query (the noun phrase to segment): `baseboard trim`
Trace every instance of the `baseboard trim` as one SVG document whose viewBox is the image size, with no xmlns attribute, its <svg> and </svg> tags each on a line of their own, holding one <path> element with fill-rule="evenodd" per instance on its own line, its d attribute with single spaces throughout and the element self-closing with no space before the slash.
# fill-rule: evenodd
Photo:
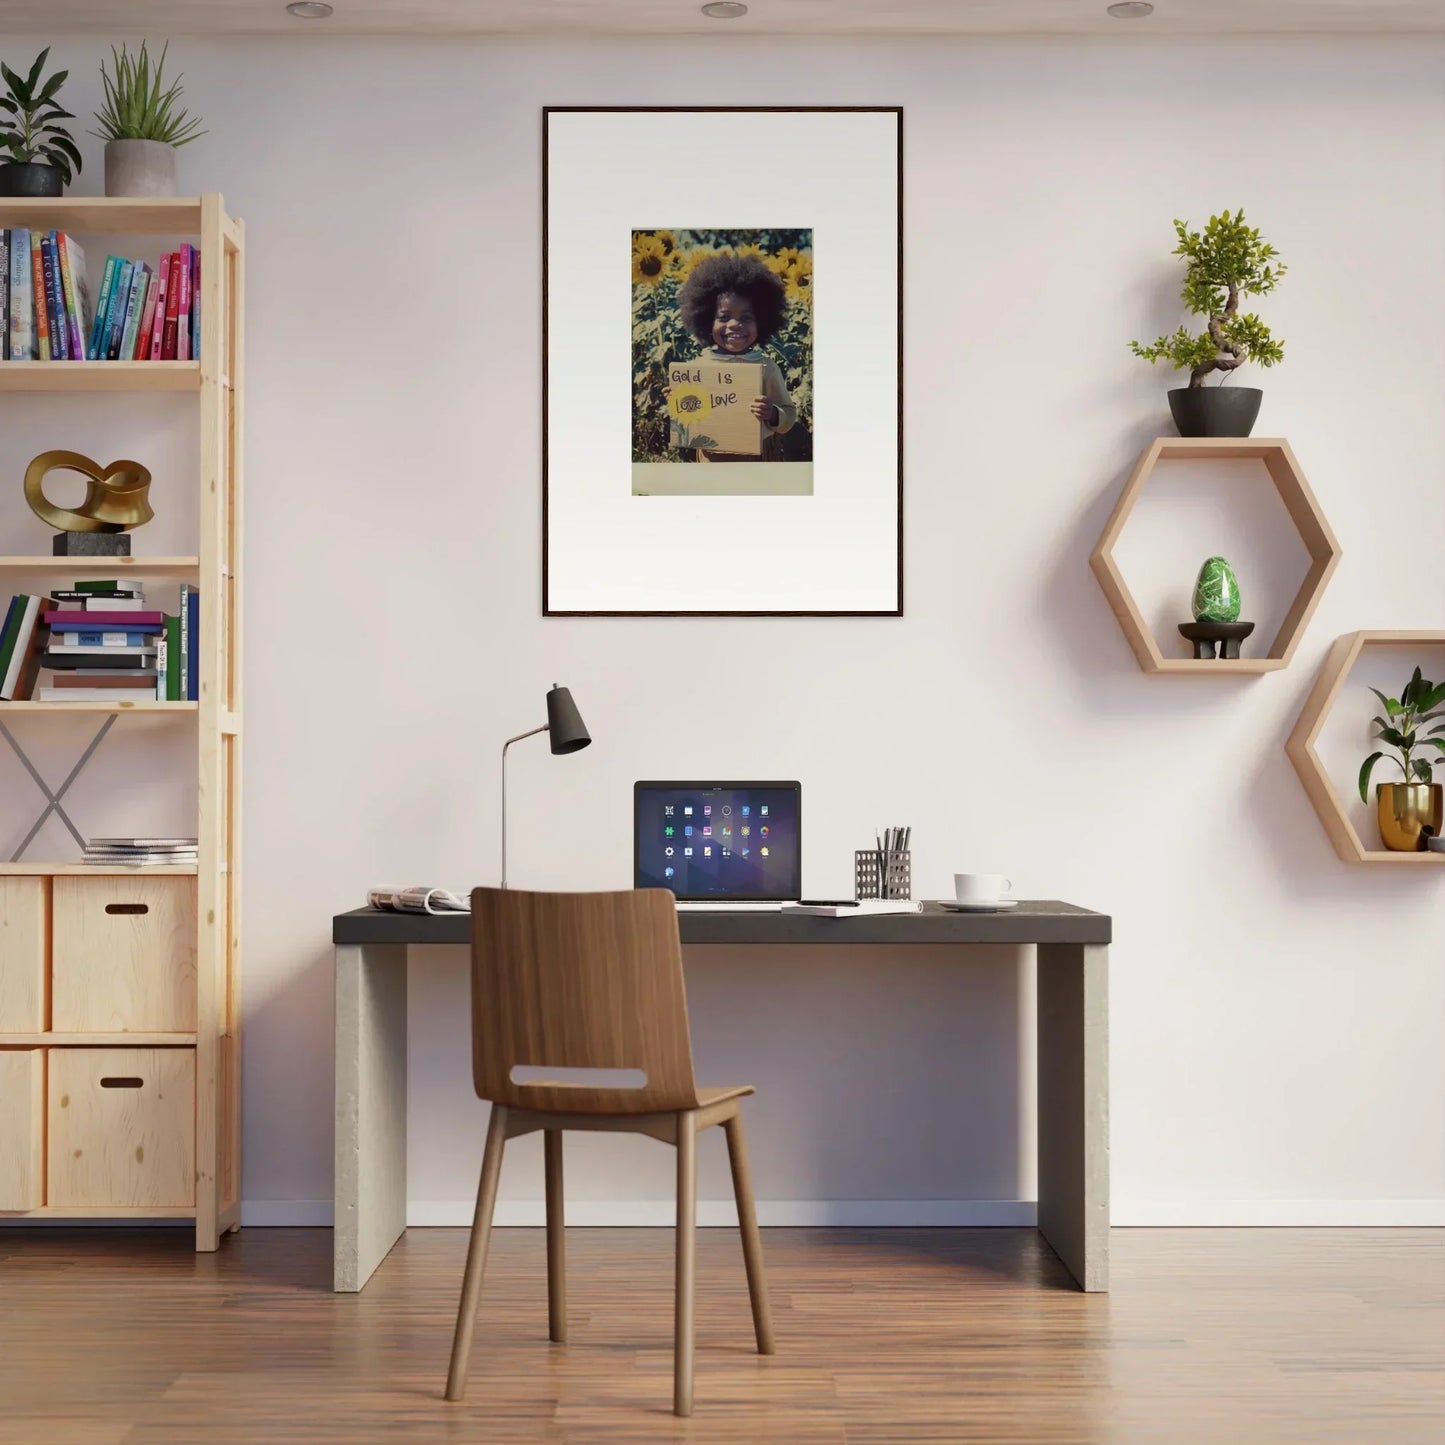
<svg viewBox="0 0 1445 1445">
<path fill-rule="evenodd" d="M 1445 1199 L 1400 1199 L 1280 1200 L 1254 1199 L 1250 1200 L 1127 1200 L 1117 1202 L 1112 1211 L 1112 1227 L 1283 1227 L 1306 1228 L 1445 1227 Z"/>
<path fill-rule="evenodd" d="M 1114 1205 L 1113 1227 L 1219 1228 L 1224 1227 L 1362 1228 L 1445 1228 L 1445 1200 L 1204 1200 L 1125 1200 Z M 804 1201 L 760 1201 L 758 1207 L 759 1223 L 766 1227 L 1028 1227 L 1037 1223 L 1034 1201 Z M 568 1224 L 586 1227 L 666 1227 L 674 1222 L 670 1201 L 568 1201 Z M 251 1200 L 243 1203 L 242 1222 L 245 1227 L 331 1227 L 333 1211 L 332 1201 Z M 467 1227 L 474 1207 L 470 1201 L 412 1201 L 408 1210 L 408 1225 L 420 1227 Z M 500 1227 L 536 1227 L 545 1223 L 542 1201 L 500 1201 L 495 1222 Z M 699 1202 L 698 1222 L 703 1227 L 731 1226 L 737 1221 L 731 1200 Z M 44 1221 L 75 1227 L 85 1220 Z M 0 1225 L 33 1221 L 0 1219 Z"/>
</svg>

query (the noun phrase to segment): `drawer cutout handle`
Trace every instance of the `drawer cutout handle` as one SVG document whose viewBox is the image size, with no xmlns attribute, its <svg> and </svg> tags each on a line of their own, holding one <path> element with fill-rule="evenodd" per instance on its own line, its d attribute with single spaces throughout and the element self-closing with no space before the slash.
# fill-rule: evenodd
<svg viewBox="0 0 1445 1445">
<path fill-rule="evenodd" d="M 109 915 L 143 915 L 149 913 L 149 906 L 141 903 L 112 903 L 106 905 L 104 911 Z"/>
<path fill-rule="evenodd" d="M 117 1088 L 138 1089 L 143 1087 L 143 1081 L 140 1077 L 128 1076 L 107 1076 L 100 1079 L 100 1087 L 110 1089 Z"/>
</svg>

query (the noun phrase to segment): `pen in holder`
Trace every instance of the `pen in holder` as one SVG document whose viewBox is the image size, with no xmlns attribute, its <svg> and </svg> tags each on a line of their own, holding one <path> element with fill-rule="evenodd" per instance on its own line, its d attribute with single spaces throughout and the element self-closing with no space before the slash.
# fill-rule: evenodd
<svg viewBox="0 0 1445 1445">
<path fill-rule="evenodd" d="M 911 852 L 904 850 L 888 850 L 872 849 L 855 851 L 855 899 L 859 901 L 872 900 L 911 900 Z"/>
</svg>

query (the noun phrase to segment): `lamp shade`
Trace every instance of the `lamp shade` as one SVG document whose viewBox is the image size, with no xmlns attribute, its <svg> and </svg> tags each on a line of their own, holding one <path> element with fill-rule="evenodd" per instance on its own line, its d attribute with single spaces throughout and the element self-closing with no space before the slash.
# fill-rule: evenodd
<svg viewBox="0 0 1445 1445">
<path fill-rule="evenodd" d="M 551 752 L 556 755 L 573 753 L 590 745 L 591 738 L 568 688 L 555 684 L 546 696 L 549 737 Z"/>
</svg>

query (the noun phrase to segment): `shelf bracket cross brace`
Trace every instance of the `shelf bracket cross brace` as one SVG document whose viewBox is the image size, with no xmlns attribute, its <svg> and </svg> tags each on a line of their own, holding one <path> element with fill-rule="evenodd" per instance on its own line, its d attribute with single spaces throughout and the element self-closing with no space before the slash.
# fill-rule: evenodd
<svg viewBox="0 0 1445 1445">
<path fill-rule="evenodd" d="M 18 861 L 38 834 L 52 812 L 57 814 L 83 851 L 87 845 L 87 841 L 78 830 L 62 804 L 61 800 L 80 775 L 116 720 L 116 715 L 107 717 L 59 788 L 53 792 L 6 724 L 0 720 L 0 731 L 47 800 L 47 804 L 9 861 Z"/>
</svg>

